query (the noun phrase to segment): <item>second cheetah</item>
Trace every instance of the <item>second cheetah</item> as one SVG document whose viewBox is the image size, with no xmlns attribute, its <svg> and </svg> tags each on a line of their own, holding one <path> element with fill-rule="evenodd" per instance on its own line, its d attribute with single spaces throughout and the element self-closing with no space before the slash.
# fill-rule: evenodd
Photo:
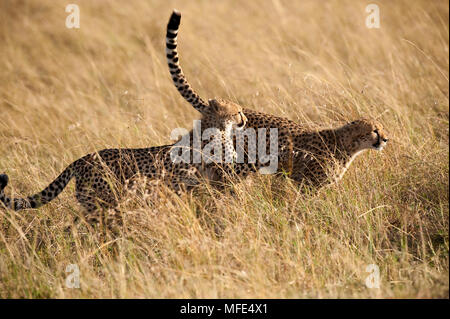
<svg viewBox="0 0 450 319">
<path fill-rule="evenodd" d="M 289 177 L 298 183 L 314 186 L 322 186 L 340 180 L 356 156 L 369 149 L 381 150 L 386 146 L 388 139 L 381 124 L 374 120 L 362 119 L 351 122 L 335 129 L 313 130 L 307 130 L 301 125 L 291 120 L 246 108 L 242 108 L 247 120 L 246 130 L 237 132 L 237 137 L 241 136 L 244 140 L 245 132 L 250 129 L 258 130 L 265 127 L 265 134 L 257 137 L 257 140 L 245 139 L 242 152 L 244 156 L 234 164 L 232 174 L 243 177 L 262 169 L 266 166 L 257 153 L 253 161 L 248 155 L 250 149 L 260 142 L 266 143 L 266 155 L 270 150 L 270 129 L 276 129 L 278 133 L 277 138 L 277 172 L 286 172 Z M 181 17 L 181 13 L 175 9 L 170 18 L 166 38 L 166 50 L 169 68 L 174 84 L 185 99 L 196 109 L 202 111 L 202 100 L 186 82 L 179 61 L 177 50 L 177 38 Z M 239 154 L 239 147 L 235 148 Z"/>
</svg>

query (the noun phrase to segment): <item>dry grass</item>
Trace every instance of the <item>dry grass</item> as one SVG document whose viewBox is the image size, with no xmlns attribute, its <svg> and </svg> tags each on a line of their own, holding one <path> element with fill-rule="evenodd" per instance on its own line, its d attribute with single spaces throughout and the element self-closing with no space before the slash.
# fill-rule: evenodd
<svg viewBox="0 0 450 319">
<path fill-rule="evenodd" d="M 301 196 L 290 182 L 259 177 L 234 187 L 235 195 L 203 193 L 193 198 L 179 198 L 163 191 L 157 203 L 143 202 L 137 195 L 124 204 L 126 229 L 110 242 L 80 226 L 67 235 L 63 230 L 80 209 L 74 200 L 72 183 L 54 202 L 40 209 L 13 213 L 0 210 L 0 297 L 41 298 L 96 297 L 246 297 L 301 298 L 306 297 L 395 298 L 404 297 L 449 298 L 448 220 L 449 162 L 449 58 L 448 2 L 444 1 L 380 1 L 381 29 L 365 28 L 365 6 L 372 1 L 193 1 L 180 3 L 172 1 L 77 1 L 81 10 L 81 29 L 65 29 L 65 1 L 22 1 L 5 0 L 0 5 L 0 169 L 12 178 L 7 193 L 32 194 L 47 185 L 65 166 L 86 153 L 108 147 L 141 147 L 169 143 L 170 131 L 176 127 L 190 127 L 198 114 L 177 94 L 168 75 L 163 48 L 166 22 L 174 6 L 183 12 L 179 51 L 187 76 L 203 97 L 227 97 L 251 108 L 287 117 L 309 125 L 321 124 L 329 126 L 362 116 L 379 118 L 388 130 L 391 142 L 383 153 L 368 152 L 356 160 L 340 185 L 314 195 Z M 365 283 L 367 264 L 378 264 L 381 272 L 381 289 L 367 289 Z M 81 289 L 65 288 L 66 265 L 78 264 L 81 274 Z"/>
</svg>

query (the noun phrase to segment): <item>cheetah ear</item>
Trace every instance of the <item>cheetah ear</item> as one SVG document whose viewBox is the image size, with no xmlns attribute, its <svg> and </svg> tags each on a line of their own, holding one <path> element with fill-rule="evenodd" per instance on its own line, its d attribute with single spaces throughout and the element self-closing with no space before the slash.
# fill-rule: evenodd
<svg viewBox="0 0 450 319">
<path fill-rule="evenodd" d="M 218 109 L 219 103 L 216 99 L 208 99 L 208 102 L 211 109 L 216 110 Z"/>
</svg>

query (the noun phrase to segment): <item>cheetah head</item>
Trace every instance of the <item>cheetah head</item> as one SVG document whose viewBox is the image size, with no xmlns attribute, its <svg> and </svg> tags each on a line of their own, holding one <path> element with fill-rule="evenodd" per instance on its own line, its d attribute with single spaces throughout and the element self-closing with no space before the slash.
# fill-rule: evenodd
<svg viewBox="0 0 450 319">
<path fill-rule="evenodd" d="M 381 124 L 376 121 L 372 120 L 364 119 L 359 119 L 361 120 L 354 121 L 348 124 L 344 128 L 350 133 L 349 135 L 352 139 L 352 144 L 357 148 L 356 151 L 359 151 L 367 149 L 373 149 L 381 151 L 387 144 L 388 139 L 385 133 Z"/>
<path fill-rule="evenodd" d="M 221 99 L 209 99 L 209 103 L 210 115 L 221 121 L 223 123 L 225 123 L 225 127 L 228 124 L 232 124 L 233 128 L 238 130 L 242 130 L 245 126 L 247 122 L 247 118 L 244 114 L 241 106 L 235 103 Z"/>
</svg>

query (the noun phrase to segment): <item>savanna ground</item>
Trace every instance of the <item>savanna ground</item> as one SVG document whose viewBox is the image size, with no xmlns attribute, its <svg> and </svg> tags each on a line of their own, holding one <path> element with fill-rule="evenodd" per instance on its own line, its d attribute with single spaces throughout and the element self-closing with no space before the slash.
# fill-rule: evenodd
<svg viewBox="0 0 450 319">
<path fill-rule="evenodd" d="M 164 51 L 165 27 L 173 7 L 183 12 L 179 41 L 182 66 L 193 85 L 204 98 L 223 97 L 263 112 L 284 116 L 308 126 L 335 126 L 362 116 L 380 119 L 391 139 L 384 152 L 368 151 L 355 161 L 341 183 L 316 194 L 303 195 L 288 180 L 257 176 L 249 181 L 231 186 L 235 194 L 219 193 L 206 187 L 198 196 L 178 196 L 161 189 L 157 203 L 132 194 L 122 206 L 126 227 L 115 237 L 106 238 L 80 224 L 68 232 L 64 229 L 81 210 L 75 201 L 73 182 L 55 201 L 39 209 L 14 213 L 0 208 L 0 297 L 5 298 L 191 297 L 320 298 L 449 298 L 448 186 L 449 160 L 449 54 L 448 3 L 444 1 L 379 1 L 381 24 L 379 30 L 365 27 L 367 1 L 76 1 L 81 11 L 81 29 L 65 28 L 67 1 L 39 0 L 34 1 L 2 0 L 0 4 L 0 171 L 11 176 L 7 194 L 28 195 L 42 189 L 74 160 L 87 153 L 109 147 L 143 147 L 170 143 L 170 132 L 177 127 L 190 128 L 199 115 L 179 95 L 169 78 Z M 368 289 L 365 284 L 367 265 L 380 267 L 380 289 Z M 66 266 L 76 264 L 80 271 L 80 289 L 66 288 Z"/>
</svg>

